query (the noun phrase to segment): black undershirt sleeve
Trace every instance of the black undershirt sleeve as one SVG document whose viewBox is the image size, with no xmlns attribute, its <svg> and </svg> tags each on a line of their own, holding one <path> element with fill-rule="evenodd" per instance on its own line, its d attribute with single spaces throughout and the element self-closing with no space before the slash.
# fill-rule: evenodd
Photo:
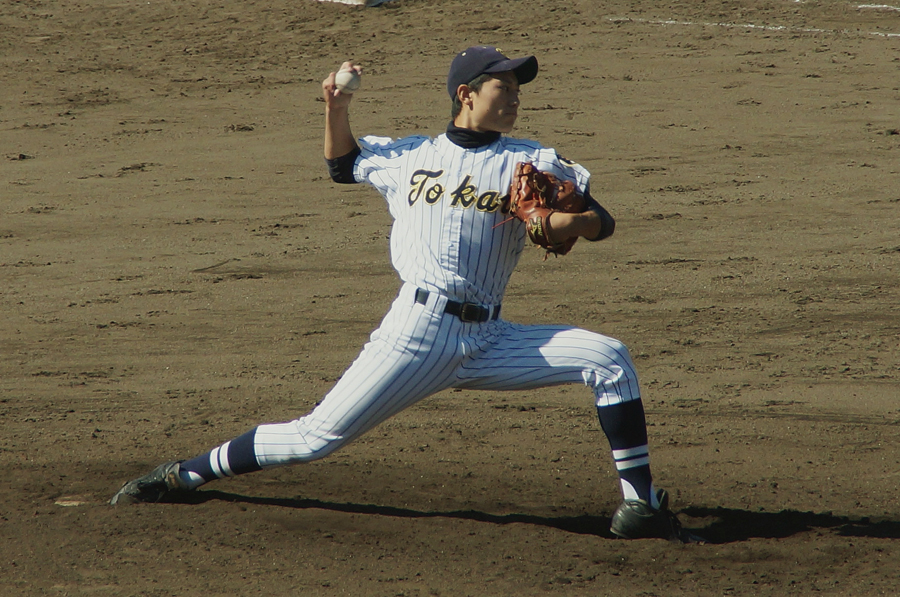
<svg viewBox="0 0 900 597">
<path fill-rule="evenodd" d="M 360 147 L 357 147 L 348 154 L 332 159 L 325 159 L 330 177 L 334 182 L 344 184 L 356 184 L 357 182 L 353 176 L 353 172 L 356 159 L 361 153 Z"/>
<path fill-rule="evenodd" d="M 593 211 L 599 215 L 601 219 L 601 227 L 599 235 L 592 239 L 586 239 L 592 242 L 602 240 L 611 236 L 615 229 L 615 220 L 607 210 L 603 207 L 590 195 L 590 191 L 586 190 L 584 197 L 589 210 Z"/>
</svg>

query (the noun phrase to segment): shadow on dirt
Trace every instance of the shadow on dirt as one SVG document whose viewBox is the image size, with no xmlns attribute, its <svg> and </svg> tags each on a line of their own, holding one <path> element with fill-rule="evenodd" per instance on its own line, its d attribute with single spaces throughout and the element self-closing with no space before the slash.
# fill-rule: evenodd
<svg viewBox="0 0 900 597">
<path fill-rule="evenodd" d="M 829 512 L 824 513 L 802 512 L 787 510 L 776 512 L 755 512 L 744 510 L 721 508 L 688 507 L 680 511 L 687 516 L 714 520 L 696 531 L 711 543 L 726 543 L 746 540 L 752 538 L 785 538 L 796 534 L 819 530 L 828 530 L 840 536 L 879 538 L 900 538 L 900 522 L 885 520 L 874 521 L 868 518 L 853 519 L 845 516 L 836 516 Z"/>
<path fill-rule="evenodd" d="M 709 543 L 719 544 L 743 541 L 753 538 L 782 538 L 819 529 L 833 532 L 840 536 L 879 538 L 900 538 L 900 523 L 888 520 L 874 521 L 867 518 L 856 519 L 824 513 L 799 512 L 787 510 L 779 512 L 754 512 L 736 509 L 689 507 L 679 511 L 684 516 L 704 520 L 702 526 L 686 528 L 702 537 Z M 610 518 L 590 515 L 551 517 L 523 514 L 494 514 L 473 510 L 428 511 L 369 504 L 343 503 L 304 498 L 271 498 L 246 496 L 214 490 L 205 490 L 182 496 L 191 503 L 202 503 L 214 500 L 298 509 L 320 509 L 340 512 L 409 518 L 454 518 L 502 525 L 515 523 L 535 525 L 559 529 L 568 532 L 614 539 L 609 530 Z"/>
<path fill-rule="evenodd" d="M 587 515 L 568 517 L 549 517 L 524 514 L 509 514 L 501 515 L 473 510 L 425 511 L 381 505 L 333 502 L 306 498 L 275 498 L 251 497 L 214 490 L 205 490 L 183 495 L 179 502 L 202 503 L 215 500 L 299 509 L 320 509 L 339 512 L 408 518 L 454 518 L 502 525 L 515 523 L 528 524 L 557 528 L 568 532 L 614 538 L 609 530 L 610 518 Z"/>
</svg>

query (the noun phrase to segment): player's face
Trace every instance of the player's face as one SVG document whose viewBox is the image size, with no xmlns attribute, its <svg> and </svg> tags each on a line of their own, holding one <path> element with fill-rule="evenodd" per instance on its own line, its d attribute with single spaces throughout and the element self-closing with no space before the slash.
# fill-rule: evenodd
<svg viewBox="0 0 900 597">
<path fill-rule="evenodd" d="M 512 71 L 497 74 L 483 83 L 480 90 L 472 93 L 472 113 L 473 129 L 484 132 L 490 131 L 494 132 L 507 133 L 513 129 L 518 113 L 519 103 L 519 85 L 516 77 Z"/>
</svg>

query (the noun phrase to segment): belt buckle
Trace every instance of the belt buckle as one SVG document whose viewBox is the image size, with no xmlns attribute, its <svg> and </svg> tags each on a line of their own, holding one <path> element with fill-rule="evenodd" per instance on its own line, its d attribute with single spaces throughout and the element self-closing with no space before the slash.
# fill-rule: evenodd
<svg viewBox="0 0 900 597">
<path fill-rule="evenodd" d="M 466 323 L 482 323 L 485 319 L 483 314 L 485 309 L 479 305 L 471 303 L 463 303 L 460 310 L 459 319 Z"/>
</svg>

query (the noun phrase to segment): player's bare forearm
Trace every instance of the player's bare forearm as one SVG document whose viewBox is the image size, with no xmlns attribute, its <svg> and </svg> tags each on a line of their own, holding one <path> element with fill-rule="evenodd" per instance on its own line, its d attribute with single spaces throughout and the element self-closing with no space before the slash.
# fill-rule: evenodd
<svg viewBox="0 0 900 597">
<path fill-rule="evenodd" d="M 352 99 L 352 94 L 340 92 L 335 85 L 336 72 L 332 72 L 322 83 L 323 97 L 325 104 L 325 126 L 324 155 L 326 159 L 334 159 L 348 154 L 356 148 L 357 144 L 350 125 L 349 114 L 349 106 Z M 353 69 L 360 71 L 359 67 L 350 62 L 342 63 L 341 69 Z"/>
<path fill-rule="evenodd" d="M 561 243 L 570 238 L 583 237 L 589 239 L 595 239 L 600 236 L 603 224 L 600 214 L 592 210 L 581 213 L 573 214 L 561 212 L 555 212 L 550 215 L 549 220 L 550 240 L 555 243 Z"/>
<path fill-rule="evenodd" d="M 324 148 L 324 157 L 327 159 L 334 159 L 348 154 L 356 148 L 357 144 L 352 132 L 349 121 L 349 111 L 346 107 L 337 109 L 326 107 L 326 118 Z"/>
</svg>

